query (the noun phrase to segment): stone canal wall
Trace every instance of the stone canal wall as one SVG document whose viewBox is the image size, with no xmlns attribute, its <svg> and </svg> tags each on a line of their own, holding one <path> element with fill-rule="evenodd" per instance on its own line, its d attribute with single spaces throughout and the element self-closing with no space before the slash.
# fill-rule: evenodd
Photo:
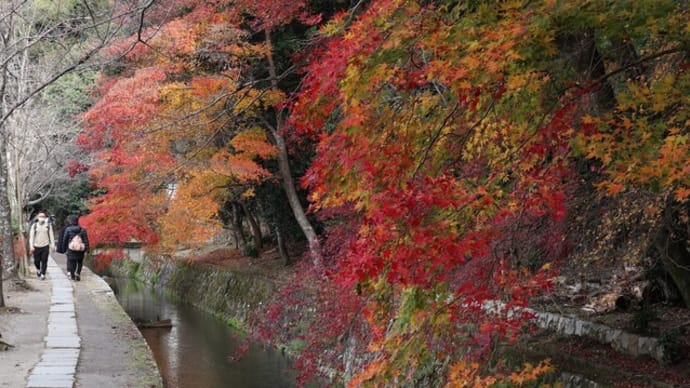
<svg viewBox="0 0 690 388">
<path fill-rule="evenodd" d="M 140 261 L 114 260 L 111 265 L 110 271 L 113 276 L 130 277 L 162 289 L 172 297 L 179 299 L 211 314 L 239 329 L 246 330 L 247 321 L 252 311 L 256 311 L 271 298 L 277 287 L 273 280 L 259 275 L 254 276 L 242 271 L 205 265 L 196 265 L 181 261 L 174 262 L 168 261 L 155 261 L 144 258 Z"/>
</svg>

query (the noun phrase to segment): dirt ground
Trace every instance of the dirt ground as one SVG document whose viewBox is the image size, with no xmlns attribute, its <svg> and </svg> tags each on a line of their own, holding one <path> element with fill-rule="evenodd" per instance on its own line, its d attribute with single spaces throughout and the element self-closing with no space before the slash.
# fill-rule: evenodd
<svg viewBox="0 0 690 388">
<path fill-rule="evenodd" d="M 246 273 L 258 273 L 262 276 L 271 278 L 280 283 L 289 281 L 296 272 L 294 266 L 287 266 L 281 259 L 275 247 L 268 247 L 257 257 L 250 257 L 242 255 L 239 250 L 225 246 L 220 247 L 216 246 L 205 249 L 192 255 L 186 256 L 184 260 L 191 263 L 207 265 L 218 268 L 225 268 Z M 297 245 L 290 248 L 290 253 L 293 258 L 297 258 L 304 253 L 305 249 L 304 245 Z"/>
<path fill-rule="evenodd" d="M 6 308 L 0 309 L 0 334 L 5 342 L 10 344 L 14 347 L 6 351 L 0 351 L 0 387 L 19 387 L 27 385 L 25 379 L 29 372 L 39 360 L 45 345 L 44 338 L 47 334 L 47 321 L 50 302 L 50 285 L 46 282 L 32 282 L 29 288 L 18 286 L 10 281 L 4 281 L 3 286 Z"/>
</svg>

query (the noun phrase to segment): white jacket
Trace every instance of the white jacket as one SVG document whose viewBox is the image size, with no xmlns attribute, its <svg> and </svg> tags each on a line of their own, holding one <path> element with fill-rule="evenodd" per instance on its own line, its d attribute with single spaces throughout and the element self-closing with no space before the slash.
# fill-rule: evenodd
<svg viewBox="0 0 690 388">
<path fill-rule="evenodd" d="M 51 249 L 55 250 L 55 240 L 53 231 L 52 224 L 47 221 L 43 223 L 36 222 L 30 227 L 29 248 L 39 248 L 44 247 L 50 245 Z"/>
</svg>

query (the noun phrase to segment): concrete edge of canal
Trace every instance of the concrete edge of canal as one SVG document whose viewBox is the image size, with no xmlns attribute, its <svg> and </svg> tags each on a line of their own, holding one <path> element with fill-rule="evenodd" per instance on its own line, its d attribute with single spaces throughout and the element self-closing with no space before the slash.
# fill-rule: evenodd
<svg viewBox="0 0 690 388">
<path fill-rule="evenodd" d="M 117 325 L 128 326 L 127 333 L 134 333 L 120 338 L 131 351 L 128 361 L 138 383 L 141 383 L 140 387 L 163 387 L 163 380 L 153 355 L 146 341 L 136 325 L 118 302 L 115 294 L 106 281 L 96 274 L 88 277 L 94 280 L 94 285 L 91 290 L 94 300 L 98 306 L 108 313 L 108 316 L 112 317 L 113 325 Z"/>
<path fill-rule="evenodd" d="M 118 338 L 126 348 L 130 349 L 129 356 L 127 362 L 132 374 L 130 378 L 134 379 L 139 387 L 164 387 L 160 371 L 157 365 L 152 352 L 145 339 L 135 324 L 119 303 L 113 291 L 107 282 L 98 275 L 92 272 L 85 267 L 82 272 L 89 270 L 88 278 L 93 281 L 90 290 L 93 299 L 96 305 L 108 316 L 113 327 L 119 331 L 125 331 L 129 334 Z"/>
</svg>

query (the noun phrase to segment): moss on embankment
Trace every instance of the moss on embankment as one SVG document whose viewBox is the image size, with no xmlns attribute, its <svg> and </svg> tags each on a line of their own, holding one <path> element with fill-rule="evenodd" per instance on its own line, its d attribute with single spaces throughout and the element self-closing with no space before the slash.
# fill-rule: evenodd
<svg viewBox="0 0 690 388">
<path fill-rule="evenodd" d="M 145 283 L 164 290 L 168 295 L 192 305 L 217 317 L 235 328 L 246 331 L 249 318 L 253 312 L 259 310 L 263 304 L 268 302 L 277 288 L 277 283 L 269 277 L 256 273 L 249 274 L 243 270 L 192 263 L 187 261 L 153 260 L 144 258 L 141 263 L 125 260 L 115 260 L 111 263 L 110 272 L 112 276 L 134 278 Z"/>
</svg>

